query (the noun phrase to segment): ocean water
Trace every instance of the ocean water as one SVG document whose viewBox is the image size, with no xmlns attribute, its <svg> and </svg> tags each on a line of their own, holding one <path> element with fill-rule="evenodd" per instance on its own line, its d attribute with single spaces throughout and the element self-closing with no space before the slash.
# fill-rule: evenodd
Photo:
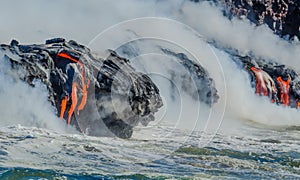
<svg viewBox="0 0 300 180">
<path fill-rule="evenodd" d="M 92 0 L 83 1 L 67 0 L 63 2 L 40 0 L 23 1 L 3 0 L 0 5 L 0 32 L 0 42 L 8 45 L 12 38 L 19 40 L 21 44 L 40 43 L 51 37 L 62 37 L 75 40 L 89 47 L 94 52 L 101 56 L 104 50 L 113 49 L 129 59 L 137 70 L 148 74 L 160 89 L 164 104 L 155 121 L 147 127 L 135 127 L 133 138 L 125 140 L 111 137 L 92 137 L 81 134 L 66 126 L 56 116 L 55 110 L 47 100 L 47 89 L 38 81 L 35 89 L 22 82 L 17 81 L 8 64 L 0 59 L 0 179 L 16 180 L 39 179 L 300 179 L 300 110 L 281 107 L 270 103 L 269 99 L 256 96 L 247 73 L 239 68 L 233 61 L 231 52 L 241 55 L 250 55 L 259 59 L 273 60 L 293 68 L 300 73 L 299 58 L 300 47 L 298 42 L 288 42 L 280 38 L 264 26 L 257 27 L 246 20 L 224 17 L 221 8 L 209 2 L 199 3 L 183 0 L 148 1 L 126 0 L 118 2 L 107 0 L 96 1 Z M 162 53 L 161 48 L 183 53 L 203 66 L 214 80 L 220 99 L 213 107 L 209 108 L 192 99 L 180 89 L 181 84 L 173 81 L 171 86 L 169 70 L 182 70 L 176 74 L 187 74 L 174 58 Z"/>
<path fill-rule="evenodd" d="M 123 140 L 114 138 L 90 137 L 78 134 L 62 134 L 44 129 L 15 126 L 0 129 L 0 157 L 0 179 L 7 179 L 199 179 L 296 179 L 300 178 L 299 127 L 291 127 L 283 129 L 257 128 L 252 125 L 243 127 L 246 133 L 242 135 L 208 134 L 197 132 L 190 133 L 176 129 L 171 129 L 167 127 L 152 128 L 151 130 L 136 131 L 133 138 L 129 140 Z M 173 135 L 170 139 L 157 138 L 159 134 L 164 134 L 171 131 Z M 211 139 L 205 146 L 199 145 L 199 139 Z M 140 138 L 145 136 L 145 132 L 148 138 Z M 182 136 L 189 137 L 183 140 Z"/>
</svg>

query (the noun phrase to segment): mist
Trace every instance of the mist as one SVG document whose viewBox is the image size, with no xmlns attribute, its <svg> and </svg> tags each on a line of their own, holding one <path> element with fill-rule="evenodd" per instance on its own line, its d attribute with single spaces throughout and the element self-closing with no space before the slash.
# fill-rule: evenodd
<svg viewBox="0 0 300 180">
<path fill-rule="evenodd" d="M 10 62 L 6 60 L 3 56 L 2 52 L 0 52 L 0 80 L 1 84 L 0 89 L 0 115 L 1 113 L 0 122 L 0 127 L 3 127 L 13 125 L 19 125 L 23 126 L 45 128 L 61 132 L 65 132 L 67 129 L 66 125 L 56 116 L 56 109 L 52 106 L 48 100 L 48 91 L 45 85 L 38 81 L 34 82 L 35 86 L 34 88 L 19 79 L 19 74 L 22 74 L 22 70 L 17 71 L 13 71 L 9 68 L 10 66 Z"/>
<path fill-rule="evenodd" d="M 232 48 L 238 50 L 240 54 L 246 55 L 251 54 L 259 58 L 263 58 L 269 60 L 273 60 L 280 63 L 285 64 L 295 69 L 299 72 L 300 68 L 299 63 L 300 59 L 299 55 L 300 51 L 300 46 L 299 42 L 290 43 L 273 34 L 271 30 L 266 25 L 258 26 L 255 25 L 246 19 L 242 20 L 235 18 L 231 20 L 223 16 L 221 8 L 210 5 L 208 2 L 204 2 L 197 4 L 190 2 L 186 2 L 182 7 L 182 13 L 178 14 L 179 19 L 183 21 L 188 25 L 195 29 L 209 41 L 216 41 L 217 45 L 228 48 Z"/>
<path fill-rule="evenodd" d="M 286 65 L 300 72 L 300 46 L 298 42 L 291 43 L 284 40 L 275 35 L 265 26 L 256 27 L 247 20 L 242 20 L 235 18 L 231 20 L 223 16 L 221 8 L 207 2 L 195 3 L 184 0 L 139 0 L 126 0 L 118 2 L 107 0 L 89 0 L 85 1 L 75 0 L 58 1 L 34 0 L 23 1 L 13 0 L 3 0 L 0 6 L 0 43 L 9 43 L 12 39 L 16 39 L 23 43 L 42 43 L 47 39 L 54 37 L 62 37 L 75 40 L 82 44 L 87 45 L 96 53 L 102 54 L 107 49 L 117 49 L 125 43 L 146 39 L 157 39 L 151 44 L 136 43 L 135 50 L 139 50 L 138 57 L 132 61 L 137 69 L 152 74 L 160 74 L 152 79 L 157 83 L 165 99 L 165 106 L 158 115 L 165 118 L 167 122 L 176 123 L 178 119 L 173 112 L 183 107 L 178 128 L 182 127 L 192 129 L 216 131 L 222 123 L 223 129 L 230 131 L 232 120 L 243 121 L 252 121 L 273 126 L 281 126 L 300 125 L 300 113 L 297 109 L 284 108 L 270 103 L 269 99 L 255 95 L 255 91 L 251 86 L 248 74 L 237 66 L 222 48 L 236 50 L 242 55 L 249 55 L 275 61 Z M 37 124 L 37 126 L 57 128 L 60 124 L 51 105 L 47 101 L 47 90 L 42 85 L 32 88 L 21 82 L 16 82 L 3 73 L 6 66 L 0 70 L 1 91 L 0 95 L 1 103 L 1 126 L 17 123 L 27 124 L 27 119 L 39 119 L 41 124 Z M 175 103 L 170 101 L 170 88 L 162 77 L 169 78 L 168 72 L 162 72 L 166 69 L 163 65 L 173 67 L 174 61 L 165 61 L 166 57 L 159 50 L 158 46 L 171 48 L 175 52 L 185 52 L 189 57 L 203 66 L 214 80 L 220 96 L 219 102 L 210 108 L 191 99 L 179 90 L 175 94 L 180 96 Z M 196 115 L 200 108 L 200 116 Z M 38 123 L 35 121 L 26 125 Z M 151 57 L 156 59 L 151 62 Z M 137 66 L 142 62 L 143 66 Z M 164 113 L 170 114 L 165 117 Z"/>
</svg>

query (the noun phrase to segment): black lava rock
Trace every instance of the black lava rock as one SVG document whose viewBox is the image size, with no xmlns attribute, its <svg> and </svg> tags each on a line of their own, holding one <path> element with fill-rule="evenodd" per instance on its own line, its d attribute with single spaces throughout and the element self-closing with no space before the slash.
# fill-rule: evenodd
<svg viewBox="0 0 300 180">
<path fill-rule="evenodd" d="M 137 72 L 130 64 L 128 60 L 119 56 L 113 51 L 109 50 L 109 56 L 105 59 L 95 57 L 88 48 L 72 40 L 67 42 L 63 37 L 47 40 L 45 44 L 19 45 L 18 41 L 13 40 L 10 45 L 0 45 L 0 50 L 4 55 L 3 59 L 10 62 L 12 70 L 17 72 L 19 78 L 34 87 L 36 79 L 47 86 L 49 96 L 49 100 L 57 110 L 57 115 L 66 120 L 70 124 L 76 126 L 78 130 L 92 136 L 116 136 L 122 138 L 130 138 L 133 132 L 132 128 L 140 123 L 146 126 L 149 122 L 154 120 L 154 114 L 163 104 L 157 87 L 147 75 Z"/>
</svg>

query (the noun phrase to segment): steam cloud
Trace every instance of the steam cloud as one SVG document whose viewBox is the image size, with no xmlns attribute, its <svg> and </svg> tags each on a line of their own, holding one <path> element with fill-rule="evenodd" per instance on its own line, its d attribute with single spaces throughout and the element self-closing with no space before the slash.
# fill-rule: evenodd
<svg viewBox="0 0 300 180">
<path fill-rule="evenodd" d="M 300 47 L 297 42 L 290 43 L 281 39 L 275 35 L 265 26 L 256 27 L 247 20 L 229 19 L 223 16 L 221 9 L 208 2 L 195 3 L 184 0 L 167 0 L 163 1 L 157 0 L 129 0 L 117 2 L 109 0 L 88 0 L 84 1 L 74 0 L 57 1 L 37 0 L 20 1 L 16 0 L 3 0 L 0 6 L 0 43 L 9 43 L 11 39 L 16 39 L 23 43 L 42 43 L 46 39 L 53 37 L 63 37 L 69 39 L 74 39 L 83 44 L 88 45 L 90 41 L 100 33 L 111 26 L 126 20 L 144 17 L 162 17 L 177 20 L 189 26 L 203 36 L 198 36 L 191 30 L 187 30 L 185 26 L 180 29 L 174 29 L 172 23 L 165 25 L 165 29 L 149 26 L 140 28 L 138 35 L 142 37 L 142 31 L 155 31 L 162 34 L 169 34 L 172 38 L 187 45 L 185 48 L 196 54 L 202 61 L 200 62 L 209 72 L 214 79 L 221 98 L 219 102 L 212 111 L 218 115 L 211 117 L 211 123 L 207 124 L 213 129 L 219 124 L 213 125 L 215 121 L 223 111 L 223 105 L 226 105 L 224 125 L 232 119 L 245 119 L 271 125 L 299 125 L 300 112 L 295 109 L 284 108 L 271 104 L 268 99 L 256 96 L 250 85 L 250 81 L 248 75 L 234 64 L 228 54 L 223 51 L 213 47 L 215 53 L 224 72 L 224 76 L 217 67 L 208 60 L 216 57 L 203 46 L 208 46 L 206 42 L 215 42 L 216 47 L 235 49 L 241 54 L 251 54 L 257 57 L 274 60 L 280 63 L 285 64 L 300 72 L 299 61 Z M 1 125 L 10 125 L 13 119 L 26 125 L 27 121 L 18 121 L 22 119 L 30 119 L 30 114 L 34 116 L 48 127 L 56 127 L 60 125 L 52 121 L 58 120 L 54 116 L 50 106 L 46 101 L 46 89 L 42 87 L 33 89 L 21 82 L 15 82 L 3 72 L 6 66 L 1 61 L 0 78 L 1 86 L 0 91 Z M 190 113 L 184 113 L 183 119 L 188 119 L 194 115 Z M 9 101 L 17 96 L 24 106 L 17 101 Z M 191 101 L 186 103 L 193 107 L 196 103 Z M 108 37 L 107 40 L 116 41 L 115 37 Z M 151 64 L 148 68 L 158 66 L 160 64 Z M 190 33 L 187 37 L 177 33 L 185 34 Z M 152 53 L 157 50 L 150 47 Z M 193 127 L 194 122 L 187 123 Z M 10 104 L 6 102 L 14 102 L 18 104 Z"/>
</svg>

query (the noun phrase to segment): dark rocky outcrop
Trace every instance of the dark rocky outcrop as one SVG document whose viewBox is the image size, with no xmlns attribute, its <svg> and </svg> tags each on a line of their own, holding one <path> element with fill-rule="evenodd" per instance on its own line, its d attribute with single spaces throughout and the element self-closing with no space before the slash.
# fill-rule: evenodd
<svg viewBox="0 0 300 180">
<path fill-rule="evenodd" d="M 229 13 L 239 17 L 247 17 L 251 21 L 257 25 L 266 24 L 277 34 L 284 36 L 288 35 L 290 39 L 296 36 L 300 39 L 300 0 L 224 0 Z"/>
<path fill-rule="evenodd" d="M 219 0 L 221 1 L 213 0 L 189 0 L 196 3 L 203 1 L 209 1 L 215 4 L 220 5 L 224 7 L 224 14 L 230 18 L 234 16 L 241 18 L 241 19 L 246 18 L 257 25 L 265 24 L 277 34 L 288 39 L 293 39 L 296 37 L 300 39 L 300 0 Z"/>
<path fill-rule="evenodd" d="M 162 49 L 163 52 L 168 55 L 176 57 L 176 58 L 183 67 L 187 70 L 188 74 L 180 75 L 179 76 L 177 72 L 176 74 L 176 70 L 171 70 L 172 78 L 173 81 L 179 81 L 181 85 L 182 90 L 186 92 L 188 94 L 194 99 L 198 101 L 198 100 L 205 103 L 210 106 L 218 102 L 219 96 L 217 90 L 215 87 L 213 79 L 209 76 L 209 74 L 202 66 L 188 58 L 184 53 L 176 53 L 168 49 Z M 192 86 L 196 86 L 197 87 L 192 87 Z"/>
<path fill-rule="evenodd" d="M 269 96 L 273 103 L 285 106 L 289 106 L 295 108 L 300 108 L 300 78 L 299 74 L 291 68 L 281 64 L 274 62 L 264 60 L 260 59 L 256 59 L 248 56 L 235 56 L 234 58 L 238 64 L 248 72 L 251 78 L 252 84 L 255 89 L 256 86 L 256 94 L 264 96 Z"/>
<path fill-rule="evenodd" d="M 133 132 L 132 128 L 140 123 L 146 126 L 149 122 L 154 120 L 154 114 L 163 105 L 158 89 L 147 75 L 137 72 L 130 64 L 128 60 L 119 56 L 113 51 L 109 51 L 109 56 L 105 59 L 95 57 L 88 48 L 72 40 L 68 42 L 61 38 L 47 40 L 45 44 L 31 45 L 20 45 L 17 41 L 13 40 L 10 45 L 0 45 L 0 50 L 3 55 L 2 60 L 10 62 L 12 71 L 14 71 L 18 78 L 26 82 L 34 88 L 36 80 L 46 84 L 49 94 L 49 100 L 57 110 L 57 115 L 66 120 L 68 124 L 75 125 L 78 130 L 93 136 L 101 136 L 114 135 L 123 138 L 130 138 Z"/>
</svg>

